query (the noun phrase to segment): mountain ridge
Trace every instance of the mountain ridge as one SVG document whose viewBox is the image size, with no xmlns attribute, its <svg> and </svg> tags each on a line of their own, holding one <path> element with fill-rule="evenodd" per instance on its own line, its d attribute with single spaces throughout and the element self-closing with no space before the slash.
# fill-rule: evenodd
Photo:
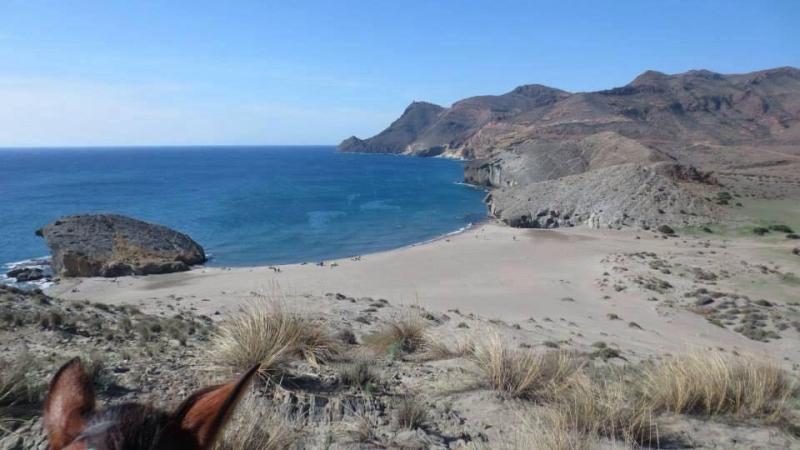
<svg viewBox="0 0 800 450">
<path fill-rule="evenodd" d="M 482 158 L 526 141 L 553 141 L 585 137 L 598 132 L 611 131 L 670 153 L 676 148 L 702 143 L 725 145 L 765 140 L 800 143 L 800 68 L 780 67 L 743 74 L 722 74 L 706 70 L 696 70 L 670 75 L 655 71 L 646 71 L 624 86 L 599 91 L 574 93 L 538 84 L 523 84 L 503 94 L 468 97 L 445 107 L 425 102 L 413 102 L 404 112 L 402 116 L 378 135 L 365 139 L 353 137 L 342 142 L 337 149 L 342 152 L 398 153 L 422 156 L 444 155 L 469 159 Z"/>
<path fill-rule="evenodd" d="M 537 84 L 520 85 L 505 94 L 475 96 L 460 100 L 447 107 L 421 102 L 412 103 L 397 120 L 379 134 L 369 139 L 350 138 L 337 147 L 340 152 L 352 151 L 452 157 L 470 160 L 464 166 L 464 182 L 492 190 L 485 199 L 490 215 L 512 226 L 538 228 L 581 225 L 617 228 L 628 226 L 651 228 L 663 224 L 682 226 L 716 222 L 729 216 L 709 200 L 720 185 L 713 171 L 800 162 L 800 70 L 789 66 L 742 74 L 721 74 L 704 69 L 670 75 L 655 71 L 646 71 L 624 86 L 598 91 L 573 93 Z"/>
</svg>

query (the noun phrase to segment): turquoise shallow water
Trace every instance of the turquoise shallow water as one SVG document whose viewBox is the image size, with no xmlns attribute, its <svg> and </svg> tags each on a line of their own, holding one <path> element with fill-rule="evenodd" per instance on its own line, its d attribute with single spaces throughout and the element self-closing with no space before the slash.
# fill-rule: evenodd
<svg viewBox="0 0 800 450">
<path fill-rule="evenodd" d="M 147 148 L 79 149 L 38 149 L 0 150 L 0 192 L 4 193 L 0 215 L 0 265 L 49 254 L 43 240 L 34 236 L 34 230 L 62 215 L 95 212 L 115 212 L 168 226 L 189 234 L 212 255 L 211 266 L 233 266 L 280 264 L 338 258 L 392 249 L 428 240 L 460 229 L 485 217 L 487 211 L 481 202 L 484 192 L 457 183 L 462 179 L 461 162 L 381 155 L 336 154 L 333 147 L 153 147 Z"/>
</svg>

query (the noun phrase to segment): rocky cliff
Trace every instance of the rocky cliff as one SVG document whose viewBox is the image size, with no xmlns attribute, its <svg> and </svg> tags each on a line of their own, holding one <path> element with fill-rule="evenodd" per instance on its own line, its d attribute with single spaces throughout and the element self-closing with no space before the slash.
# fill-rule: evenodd
<svg viewBox="0 0 800 450">
<path fill-rule="evenodd" d="M 163 226 L 152 224 L 121 215 L 109 214 L 64 216 L 38 230 L 36 234 L 43 237 L 51 251 L 53 270 L 58 276 L 73 277 L 112 277 L 130 275 L 143 275 L 175 272 L 189 270 L 189 266 L 206 262 L 206 257 L 203 248 L 186 235 Z"/>
<path fill-rule="evenodd" d="M 420 156 L 452 156 L 471 160 L 465 165 L 464 182 L 493 189 L 487 200 L 492 215 L 513 226 L 539 227 L 568 226 L 585 223 L 595 226 L 651 226 L 660 224 L 685 225 L 717 221 L 721 212 L 698 195 L 689 183 L 716 184 L 716 180 L 707 170 L 733 164 L 770 164 L 770 160 L 800 154 L 800 70 L 787 67 L 739 75 L 727 75 L 701 70 L 672 75 L 647 71 L 625 86 L 597 92 L 571 93 L 539 85 L 523 85 L 504 95 L 471 97 L 446 108 L 414 102 L 400 118 L 377 136 L 363 140 L 354 137 L 342 142 L 337 151 L 401 153 Z"/>
<path fill-rule="evenodd" d="M 658 150 L 643 145 L 634 140 L 626 138 L 614 132 L 602 132 L 581 139 L 552 142 L 529 141 L 510 150 L 499 151 L 489 158 L 470 161 L 465 166 L 464 182 L 485 187 L 506 187 L 556 179 L 614 165 L 631 163 L 647 165 L 659 162 L 675 162 L 673 158 Z"/>
<path fill-rule="evenodd" d="M 666 224 L 677 226 L 697 225 L 718 220 L 723 217 L 723 213 L 711 203 L 687 190 L 677 181 L 666 175 L 671 169 L 659 170 L 659 165 L 671 166 L 668 162 L 653 166 L 645 166 L 637 164 L 616 165 L 552 180 L 493 190 L 485 199 L 491 215 L 511 226 L 523 228 L 555 228 L 561 226 L 586 225 L 593 228 L 621 228 L 625 226 L 635 226 L 647 229 Z"/>
</svg>

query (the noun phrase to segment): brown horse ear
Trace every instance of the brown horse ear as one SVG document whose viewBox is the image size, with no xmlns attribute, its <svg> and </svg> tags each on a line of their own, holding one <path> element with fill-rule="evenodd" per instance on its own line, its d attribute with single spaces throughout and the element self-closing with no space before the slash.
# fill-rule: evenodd
<svg viewBox="0 0 800 450">
<path fill-rule="evenodd" d="M 225 425 L 230 418 L 239 401 L 246 392 L 249 385 L 254 376 L 258 372 L 259 364 L 251 368 L 238 379 L 227 384 L 205 388 L 194 393 L 179 406 L 173 416 L 181 425 L 182 429 L 194 435 L 200 449 L 208 449 L 212 448 Z"/>
<path fill-rule="evenodd" d="M 95 394 L 91 378 L 85 372 L 79 358 L 74 358 L 60 368 L 51 381 L 44 408 L 44 426 L 48 434 L 51 450 L 59 450 L 70 444 L 79 433 L 84 429 L 88 416 L 94 411 L 95 403 Z"/>
</svg>

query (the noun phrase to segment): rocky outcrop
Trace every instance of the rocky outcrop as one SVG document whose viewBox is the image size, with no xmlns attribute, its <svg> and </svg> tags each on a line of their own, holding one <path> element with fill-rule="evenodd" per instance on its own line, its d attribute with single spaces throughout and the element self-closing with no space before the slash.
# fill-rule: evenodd
<svg viewBox="0 0 800 450">
<path fill-rule="evenodd" d="M 679 183 L 659 173 L 651 167 L 635 164 L 622 164 L 557 179 L 494 190 L 485 199 L 492 216 L 513 227 L 530 228 L 552 228 L 564 226 L 587 225 L 592 228 L 609 227 L 638 226 L 646 229 L 667 223 L 676 226 L 687 226 L 713 222 L 720 219 L 721 212 L 704 199 L 693 194 Z"/>
<path fill-rule="evenodd" d="M 15 278 L 17 282 L 26 282 L 39 280 L 45 278 L 46 276 L 45 272 L 41 269 L 37 268 L 19 268 L 17 269 L 13 269 L 5 275 L 9 278 Z"/>
<path fill-rule="evenodd" d="M 664 162 L 675 162 L 672 158 L 659 151 L 613 132 L 602 132 L 577 140 L 567 140 L 555 142 L 529 142 L 521 144 L 510 151 L 502 151 L 490 158 L 471 161 L 465 165 L 464 182 L 478 186 L 498 188 L 558 179 L 565 176 L 574 175 L 609 166 L 630 163 L 646 165 Z"/>
<path fill-rule="evenodd" d="M 391 154 L 407 152 L 410 146 L 432 126 L 438 119 L 439 114 L 445 109 L 440 106 L 425 102 L 413 102 L 404 112 L 402 116 L 381 133 L 367 140 L 363 140 L 353 136 L 342 142 L 338 147 L 338 151 L 345 152 L 368 153 L 387 153 Z M 435 144 L 421 146 L 420 151 L 431 153 L 424 156 L 436 156 L 437 150 L 431 150 L 441 145 Z"/>
<path fill-rule="evenodd" d="M 56 275 L 67 277 L 114 277 L 118 276 L 159 274 L 189 270 L 191 265 L 200 264 L 206 261 L 204 249 L 186 235 L 163 226 L 152 224 L 121 215 L 109 214 L 64 216 L 38 230 L 36 234 L 43 237 L 51 251 L 53 269 Z"/>
</svg>

